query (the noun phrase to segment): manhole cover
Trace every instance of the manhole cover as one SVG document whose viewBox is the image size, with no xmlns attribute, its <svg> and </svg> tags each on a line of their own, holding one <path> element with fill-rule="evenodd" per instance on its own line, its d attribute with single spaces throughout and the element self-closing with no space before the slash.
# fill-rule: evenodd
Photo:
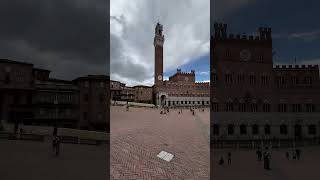
<svg viewBox="0 0 320 180">
<path fill-rule="evenodd" d="M 157 157 L 166 161 L 169 162 L 173 159 L 174 155 L 165 151 L 161 151 L 157 156 Z"/>
</svg>

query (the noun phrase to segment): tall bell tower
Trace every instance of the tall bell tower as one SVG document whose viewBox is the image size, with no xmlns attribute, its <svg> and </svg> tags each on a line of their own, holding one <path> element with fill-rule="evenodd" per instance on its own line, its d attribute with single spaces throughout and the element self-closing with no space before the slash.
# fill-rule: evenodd
<svg viewBox="0 0 320 180">
<path fill-rule="evenodd" d="M 154 84 L 157 86 L 162 85 L 163 81 L 163 50 L 164 36 L 162 33 L 163 28 L 161 24 L 157 23 L 157 24 L 155 28 L 154 46 L 155 48 L 155 63 Z"/>
</svg>

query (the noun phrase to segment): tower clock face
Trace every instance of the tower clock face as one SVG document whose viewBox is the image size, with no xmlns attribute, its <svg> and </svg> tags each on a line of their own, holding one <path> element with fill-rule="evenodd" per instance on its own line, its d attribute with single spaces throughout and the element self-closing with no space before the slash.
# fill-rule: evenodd
<svg viewBox="0 0 320 180">
<path fill-rule="evenodd" d="M 251 54 L 249 50 L 245 49 L 241 51 L 240 54 L 240 59 L 244 61 L 247 61 L 251 59 Z"/>
<path fill-rule="evenodd" d="M 185 77 L 185 81 L 188 81 L 188 77 Z"/>
<path fill-rule="evenodd" d="M 162 76 L 160 75 L 158 75 L 158 80 L 162 80 Z"/>
</svg>

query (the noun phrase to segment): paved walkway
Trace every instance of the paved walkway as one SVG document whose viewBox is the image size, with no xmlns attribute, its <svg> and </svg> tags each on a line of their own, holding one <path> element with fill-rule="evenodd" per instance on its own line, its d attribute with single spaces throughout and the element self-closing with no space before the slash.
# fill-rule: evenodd
<svg viewBox="0 0 320 180">
<path fill-rule="evenodd" d="M 228 150 L 214 150 L 213 153 L 215 158 L 212 164 L 213 171 L 213 175 L 211 177 L 215 180 L 228 180 L 232 179 L 261 180 L 319 180 L 320 178 L 319 166 L 320 158 L 320 147 L 310 147 L 302 149 L 302 159 L 298 161 L 299 160 L 286 160 L 285 154 L 286 150 L 273 150 L 271 156 L 271 170 L 269 171 L 264 170 L 263 166 L 263 162 L 258 162 L 256 159 L 255 151 L 250 150 L 250 151 L 241 150 L 239 151 L 231 151 L 232 155 L 232 164 L 228 165 L 226 164 L 222 166 L 218 164 L 219 158 L 223 155 L 226 163 Z"/>
<path fill-rule="evenodd" d="M 52 145 L 51 143 L 37 142 L 31 141 L 9 140 L 0 139 L 0 180 L 60 180 L 69 179 L 86 180 L 90 179 L 99 180 L 105 180 L 108 175 L 107 170 L 109 165 L 106 146 L 98 146 L 71 144 L 61 144 L 61 153 L 59 157 L 53 157 L 51 151 Z"/>
<path fill-rule="evenodd" d="M 171 110 L 169 114 L 164 115 L 160 115 L 160 111 L 155 109 L 135 108 L 130 108 L 129 112 L 125 111 L 125 107 L 111 107 L 111 159 L 111 179 L 167 179 L 197 179 L 195 180 L 209 179 L 209 144 L 199 124 L 200 119 L 196 120 L 189 110 L 184 110 L 180 116 L 176 110 Z M 175 155 L 171 162 L 167 162 L 157 157 L 157 154 L 163 150 Z"/>
</svg>

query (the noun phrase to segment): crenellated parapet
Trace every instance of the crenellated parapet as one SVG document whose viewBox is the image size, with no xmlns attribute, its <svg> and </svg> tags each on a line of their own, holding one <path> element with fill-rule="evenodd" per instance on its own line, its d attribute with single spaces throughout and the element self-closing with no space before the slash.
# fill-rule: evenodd
<svg viewBox="0 0 320 180">
<path fill-rule="evenodd" d="M 319 70 L 319 65 L 306 65 L 302 64 L 304 65 L 274 65 L 273 68 L 275 70 Z"/>
<path fill-rule="evenodd" d="M 207 82 L 196 82 L 197 85 L 209 85 L 211 83 Z"/>
<path fill-rule="evenodd" d="M 271 41 L 272 39 L 272 35 L 271 37 L 272 31 L 270 27 L 262 27 L 258 28 L 258 33 L 256 36 L 243 34 L 231 34 L 233 33 L 228 34 L 227 29 L 227 24 L 219 23 L 214 23 L 214 39 L 225 40 L 239 40 L 256 42 L 263 41 Z"/>
</svg>

